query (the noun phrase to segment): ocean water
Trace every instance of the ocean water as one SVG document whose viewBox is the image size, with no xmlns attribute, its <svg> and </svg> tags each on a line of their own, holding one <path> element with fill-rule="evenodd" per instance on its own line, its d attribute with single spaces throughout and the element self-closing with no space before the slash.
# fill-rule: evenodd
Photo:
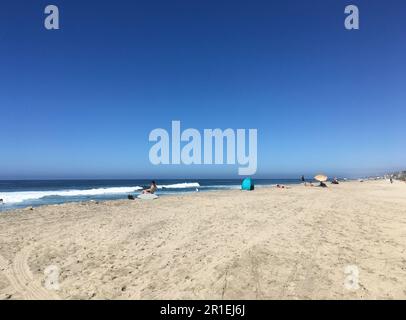
<svg viewBox="0 0 406 320">
<path fill-rule="evenodd" d="M 101 201 L 105 200 L 126 199 L 129 194 L 137 195 L 144 188 L 149 187 L 151 180 L 12 180 L 0 180 L 0 198 L 3 202 L 0 206 L 0 211 L 3 211 L 31 206 L 37 206 L 51 204 L 60 204 L 68 202 L 78 202 L 94 200 Z M 158 189 L 157 194 L 161 196 L 168 196 L 181 193 L 203 192 L 207 192 L 215 190 L 236 189 L 240 189 L 241 184 L 241 180 L 233 179 L 216 180 L 212 179 L 194 179 L 192 180 L 157 180 Z M 253 179 L 254 183 L 257 188 L 279 184 L 290 184 L 299 183 L 299 180 L 291 179 Z"/>
</svg>

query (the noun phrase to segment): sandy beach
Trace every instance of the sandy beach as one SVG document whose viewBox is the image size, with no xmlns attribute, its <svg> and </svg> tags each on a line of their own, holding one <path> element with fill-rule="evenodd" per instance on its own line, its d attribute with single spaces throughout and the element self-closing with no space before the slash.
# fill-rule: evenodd
<svg viewBox="0 0 406 320">
<path fill-rule="evenodd" d="M 325 189 L 295 185 L 288 189 L 263 188 L 250 192 L 234 190 L 162 197 L 155 201 L 127 200 L 63 204 L 0 213 L 0 299 L 383 299 L 406 299 L 406 183 L 396 181 L 393 185 L 386 181 L 346 182 Z M 51 266 L 59 270 L 59 290 L 46 289 L 46 271 Z M 357 288 L 348 288 L 345 284 L 347 266 L 359 271 Z"/>
</svg>

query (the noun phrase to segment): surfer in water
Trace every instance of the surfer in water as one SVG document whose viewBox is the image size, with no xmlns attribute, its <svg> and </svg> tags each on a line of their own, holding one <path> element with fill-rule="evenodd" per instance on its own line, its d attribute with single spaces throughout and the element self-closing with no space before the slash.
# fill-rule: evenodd
<svg viewBox="0 0 406 320">
<path fill-rule="evenodd" d="M 152 180 L 150 188 L 146 189 L 145 188 L 142 192 L 142 194 L 154 194 L 156 192 L 157 188 L 156 182 Z"/>
</svg>

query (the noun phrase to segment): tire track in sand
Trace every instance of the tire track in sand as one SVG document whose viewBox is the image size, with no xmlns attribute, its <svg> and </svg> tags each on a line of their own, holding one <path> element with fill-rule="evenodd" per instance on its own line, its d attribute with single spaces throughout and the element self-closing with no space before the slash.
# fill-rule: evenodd
<svg viewBox="0 0 406 320">
<path fill-rule="evenodd" d="M 30 254 L 33 248 L 32 245 L 24 248 L 19 252 L 16 255 L 13 262 L 13 269 L 14 275 L 16 279 L 20 284 L 26 290 L 25 295 L 28 299 L 33 300 L 55 300 L 59 299 L 55 292 L 45 289 L 40 282 L 35 280 L 27 263 Z"/>
<path fill-rule="evenodd" d="M 8 280 L 10 284 L 13 289 L 24 297 L 25 297 L 24 292 L 25 294 L 25 288 L 21 286 L 19 282 L 15 279 L 12 268 L 11 269 L 7 261 L 0 255 L 0 270 L 3 274 Z"/>
<path fill-rule="evenodd" d="M 19 252 L 16 255 L 11 265 L 0 255 L 0 270 L 5 275 L 13 289 L 25 299 L 28 300 L 55 300 L 59 299 L 58 295 L 54 292 L 48 290 L 43 287 L 40 282 L 35 280 L 28 266 L 27 261 L 32 249 L 32 245 L 24 248 Z"/>
</svg>

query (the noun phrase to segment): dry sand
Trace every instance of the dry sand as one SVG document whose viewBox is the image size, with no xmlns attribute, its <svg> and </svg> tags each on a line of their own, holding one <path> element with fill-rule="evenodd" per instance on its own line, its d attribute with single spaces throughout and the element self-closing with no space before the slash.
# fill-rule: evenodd
<svg viewBox="0 0 406 320">
<path fill-rule="evenodd" d="M 400 182 L 372 181 L 368 182 L 347 182 L 327 189 L 297 186 L 287 189 L 270 188 L 244 192 L 238 190 L 163 197 L 153 201 L 111 201 L 100 203 L 79 203 L 40 207 L 33 210 L 18 210 L 0 214 L 0 299 L 259 299 L 377 299 L 406 298 L 406 184 Z M 57 266 L 60 270 L 58 291 L 44 289 L 44 270 L 51 265 Z M 359 289 L 350 290 L 343 285 L 347 276 L 344 271 L 349 264 L 357 267 L 359 272 Z"/>
</svg>

